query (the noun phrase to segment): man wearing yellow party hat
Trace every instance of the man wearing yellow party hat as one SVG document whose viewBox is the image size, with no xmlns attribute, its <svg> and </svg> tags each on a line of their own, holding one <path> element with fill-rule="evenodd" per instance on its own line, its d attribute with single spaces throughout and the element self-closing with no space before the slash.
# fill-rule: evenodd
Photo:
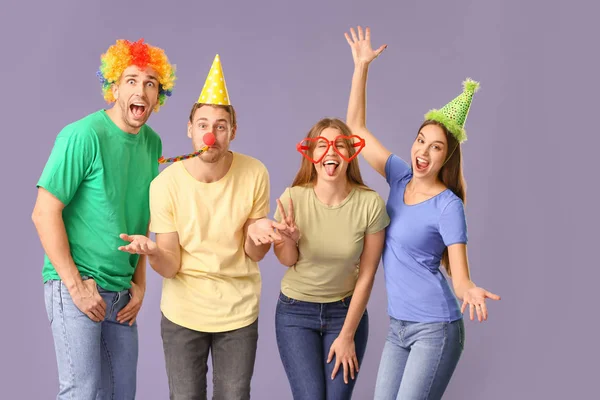
<svg viewBox="0 0 600 400">
<path fill-rule="evenodd" d="M 464 208 L 466 196 L 462 165 L 461 145 L 466 139 L 465 124 L 478 83 L 470 79 L 463 81 L 463 91 L 441 109 L 428 111 L 418 130 L 410 152 L 410 163 L 385 148 L 366 126 L 366 84 L 369 64 L 383 52 L 386 46 L 382 46 L 375 50 L 371 47 L 369 27 L 364 31 L 358 26 L 358 34 L 353 30 L 345 35 L 353 53 L 354 67 L 347 120 L 354 133 L 367 141 L 362 153 L 368 163 L 385 178 L 390 187 L 387 207 L 391 220 L 387 231 L 382 259 L 385 275 L 390 326 L 380 363 L 374 395 L 375 399 L 416 398 L 441 399 L 460 359 L 464 346 L 464 331 L 463 314 L 468 306 L 471 319 L 486 320 L 488 316 L 486 299 L 499 300 L 500 297 L 476 285 L 470 278 L 467 250 L 467 226 Z M 442 271 L 442 266 L 452 278 L 452 289 Z"/>
<path fill-rule="evenodd" d="M 282 225 L 268 219 L 270 187 L 268 171 L 259 160 L 228 149 L 237 132 L 236 113 L 230 101 L 219 54 L 214 60 L 200 95 L 190 112 L 187 134 L 192 141 L 195 153 L 169 166 L 152 182 L 150 190 L 151 229 L 156 235 L 156 244 L 143 236 L 132 237 L 132 243 L 124 250 L 147 254 L 152 268 L 164 277 L 161 305 L 162 316 L 161 327 L 171 399 L 206 398 L 206 368 L 209 351 L 212 355 L 216 398 L 231 399 L 249 399 L 258 337 L 258 319 L 261 278 L 257 262 L 265 256 L 274 240 L 281 238 L 274 228 L 285 229 Z M 210 147 L 206 141 L 207 135 L 213 139 Z"/>
</svg>

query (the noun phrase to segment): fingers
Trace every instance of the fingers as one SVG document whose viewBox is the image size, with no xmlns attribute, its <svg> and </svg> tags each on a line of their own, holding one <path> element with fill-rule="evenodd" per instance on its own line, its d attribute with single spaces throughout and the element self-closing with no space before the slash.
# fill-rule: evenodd
<svg viewBox="0 0 600 400">
<path fill-rule="evenodd" d="M 350 31 L 351 31 L 352 38 L 354 42 L 358 41 L 357 35 L 356 34 L 353 27 L 352 29 L 351 27 Z"/>
<path fill-rule="evenodd" d="M 344 381 L 347 385 L 348 383 L 348 375 L 349 363 L 346 361 L 342 363 L 343 367 L 343 375 Z"/>
<path fill-rule="evenodd" d="M 288 225 L 283 223 L 273 222 L 272 225 L 272 227 L 279 230 L 283 230 L 287 229 Z"/>
<path fill-rule="evenodd" d="M 344 35 L 349 45 L 352 46 L 354 43 L 348 34 L 348 33 L 345 32 Z"/>
<path fill-rule="evenodd" d="M 340 362 L 338 357 L 336 357 L 336 360 L 334 368 L 332 372 L 331 379 L 333 380 L 335 377 L 339 369 L 341 362 Z"/>
<path fill-rule="evenodd" d="M 485 291 L 485 296 L 493 300 L 500 300 L 501 298 L 501 297 L 495 294 L 488 291 Z"/>
<path fill-rule="evenodd" d="M 375 56 L 378 57 L 387 47 L 387 45 L 382 45 L 382 46 L 378 48 L 375 52 Z"/>
<path fill-rule="evenodd" d="M 464 300 L 461 307 L 461 314 L 464 314 L 466 308 L 468 303 L 466 302 L 468 301 Z"/>
<path fill-rule="evenodd" d="M 290 219 L 290 223 L 293 223 L 294 221 L 294 208 L 292 198 L 291 200 L 291 196 L 289 199 L 288 212 L 288 218 Z"/>
<path fill-rule="evenodd" d="M 483 320 L 486 321 L 488 317 L 488 313 L 487 308 L 485 304 L 486 303 L 483 303 L 479 305 L 479 307 Z"/>
<path fill-rule="evenodd" d="M 333 346 L 331 346 L 327 360 L 327 363 L 330 363 L 332 359 L 334 354 L 335 354 L 335 352 L 333 348 Z"/>
<path fill-rule="evenodd" d="M 362 27 L 360 26 L 357 27 L 358 32 L 358 36 L 359 40 L 363 40 L 365 39 Z"/>
<path fill-rule="evenodd" d="M 474 320 L 474 310 L 475 308 L 473 304 L 469 304 L 470 310 L 470 320 Z"/>
<path fill-rule="evenodd" d="M 370 41 L 370 29 L 371 28 L 367 27 L 365 29 L 365 39 L 368 41 Z"/>
<path fill-rule="evenodd" d="M 124 233 L 123 233 L 119 235 L 121 239 L 125 240 L 126 241 L 132 242 L 134 239 L 133 237 Z"/>
<path fill-rule="evenodd" d="M 280 200 L 281 199 L 276 199 L 277 203 L 278 209 L 282 217 L 282 221 L 286 221 L 287 219 L 287 215 Z"/>
</svg>

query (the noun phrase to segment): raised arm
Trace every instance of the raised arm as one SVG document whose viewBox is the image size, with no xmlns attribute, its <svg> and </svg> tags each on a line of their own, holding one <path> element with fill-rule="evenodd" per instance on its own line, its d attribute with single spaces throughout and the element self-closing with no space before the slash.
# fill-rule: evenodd
<svg viewBox="0 0 600 400">
<path fill-rule="evenodd" d="M 370 39 L 370 30 L 367 26 L 365 33 L 359 25 L 357 35 L 352 27 L 350 31 L 351 36 L 347 33 L 344 34 L 351 48 L 355 66 L 354 69 L 347 113 L 347 123 L 353 133 L 365 139 L 365 146 L 361 153 L 367 162 L 380 174 L 385 177 L 385 164 L 391 153 L 380 142 L 366 127 L 366 86 L 369 66 L 370 62 L 380 55 L 388 45 L 383 45 L 376 50 L 372 50 Z"/>
</svg>

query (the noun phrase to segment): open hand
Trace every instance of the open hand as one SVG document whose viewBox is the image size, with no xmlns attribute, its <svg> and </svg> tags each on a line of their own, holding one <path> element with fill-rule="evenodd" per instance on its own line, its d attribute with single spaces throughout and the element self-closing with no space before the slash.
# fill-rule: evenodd
<svg viewBox="0 0 600 400">
<path fill-rule="evenodd" d="M 355 64 L 364 63 L 368 64 L 382 53 L 387 47 L 387 45 L 380 46 L 376 51 L 372 49 L 370 37 L 370 28 L 367 27 L 364 33 L 361 26 L 358 26 L 358 36 L 352 27 L 350 30 L 350 35 L 346 32 L 344 34 L 352 50 L 352 53 Z"/>
<path fill-rule="evenodd" d="M 348 385 L 348 374 L 354 381 L 356 372 L 357 374 L 359 370 L 359 365 L 355 350 L 355 344 L 353 339 L 338 336 L 331 345 L 327 361 L 327 363 L 330 363 L 335 355 L 335 365 L 330 379 L 334 379 L 339 369 L 340 365 L 343 366 L 344 382 Z"/>
<path fill-rule="evenodd" d="M 295 223 L 293 203 L 292 199 L 290 197 L 289 201 L 287 214 L 284 209 L 281 200 L 277 199 L 278 208 L 280 213 L 282 217 L 281 223 L 285 225 L 285 229 L 280 229 L 279 233 L 297 243 L 300 238 L 300 232 L 298 228 Z"/>
<path fill-rule="evenodd" d="M 132 280 L 131 284 L 131 288 L 129 290 L 130 296 L 130 300 L 128 304 L 122 309 L 118 312 L 116 320 L 120 323 L 124 323 L 128 321 L 130 326 L 132 326 L 136 319 L 138 313 L 141 308 L 145 292 L 141 286 L 136 284 Z"/>
<path fill-rule="evenodd" d="M 157 251 L 157 247 L 156 243 L 151 240 L 147 237 L 143 235 L 133 235 L 121 234 L 120 238 L 126 241 L 131 242 L 127 245 L 117 248 L 121 251 L 128 252 L 132 254 L 148 255 L 152 255 Z"/>
<path fill-rule="evenodd" d="M 465 312 L 467 305 L 469 305 L 470 309 L 470 320 L 474 320 L 474 315 L 476 311 L 477 317 L 480 323 L 483 320 L 487 320 L 488 314 L 487 308 L 485 303 L 485 299 L 488 298 L 494 300 L 500 300 L 500 296 L 499 296 L 479 287 L 473 287 L 465 292 L 463 296 L 463 303 L 461 309 L 461 313 Z"/>
<path fill-rule="evenodd" d="M 275 229 L 281 230 L 285 229 L 286 225 L 264 218 L 260 218 L 262 219 L 257 220 L 248 226 L 247 235 L 253 242 L 257 246 L 265 244 L 269 244 L 281 240 L 281 235 L 276 232 Z"/>
</svg>

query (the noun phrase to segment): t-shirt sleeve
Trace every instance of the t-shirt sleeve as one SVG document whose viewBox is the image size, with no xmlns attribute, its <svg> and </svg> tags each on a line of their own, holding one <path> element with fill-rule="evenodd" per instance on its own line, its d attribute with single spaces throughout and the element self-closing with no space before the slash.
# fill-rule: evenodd
<svg viewBox="0 0 600 400">
<path fill-rule="evenodd" d="M 409 164 L 401 158 L 393 154 L 391 154 L 388 159 L 385 166 L 385 170 L 386 180 L 390 185 L 394 182 L 400 181 L 410 174 L 411 168 Z"/>
<path fill-rule="evenodd" d="M 37 183 L 37 187 L 41 187 L 48 191 L 61 201 L 65 206 L 69 204 L 73 198 L 83 180 L 91 173 L 93 164 L 97 150 L 97 142 L 94 136 L 91 132 L 75 132 L 66 127 L 57 137 L 50 155 L 39 179 Z"/>
<path fill-rule="evenodd" d="M 389 216 L 387 212 L 385 203 L 381 196 L 377 195 L 370 210 L 369 214 L 369 218 L 368 225 L 366 230 L 366 234 L 371 234 L 376 233 L 384 229 L 389 225 L 390 221 Z"/>
<path fill-rule="evenodd" d="M 269 175 L 266 167 L 261 165 L 258 175 L 254 191 L 254 198 L 252 210 L 249 217 L 251 219 L 257 219 L 266 217 L 269 213 L 270 209 L 269 199 L 270 195 L 270 188 Z"/>
<path fill-rule="evenodd" d="M 156 179 L 151 182 L 150 189 L 149 206 L 150 204 L 150 231 L 156 233 L 167 233 L 176 232 L 175 216 L 172 202 L 168 190 L 164 187 L 165 183 L 158 179 Z"/>
<path fill-rule="evenodd" d="M 453 244 L 460 243 L 467 244 L 467 226 L 463 203 L 459 198 L 450 202 L 443 211 L 440 218 L 439 227 L 440 234 L 446 246 L 449 246 Z"/>
</svg>

